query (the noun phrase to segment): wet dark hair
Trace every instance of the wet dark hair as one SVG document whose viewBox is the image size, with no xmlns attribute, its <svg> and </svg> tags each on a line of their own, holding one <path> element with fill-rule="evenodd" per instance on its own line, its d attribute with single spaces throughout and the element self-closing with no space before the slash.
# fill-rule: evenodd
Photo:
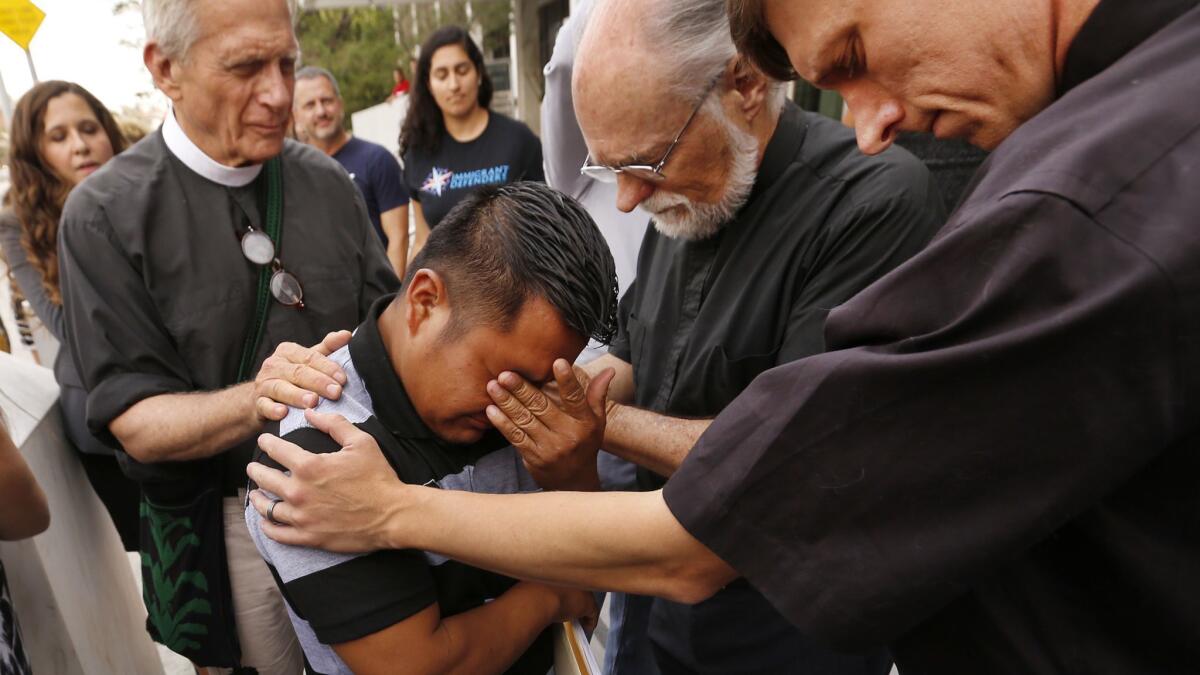
<svg viewBox="0 0 1200 675">
<path fill-rule="evenodd" d="M 766 24 L 765 15 L 764 0 L 725 0 L 729 17 L 732 39 L 739 52 L 745 56 L 766 75 L 781 81 L 795 80 L 798 76 L 790 61 L 785 49 L 770 33 Z"/>
<path fill-rule="evenodd" d="M 479 189 L 454 207 L 430 234 L 425 245 L 408 269 L 405 290 L 418 269 L 429 268 L 442 276 L 452 303 L 451 319 L 446 330 L 448 339 L 456 338 L 473 326 L 483 322 L 509 331 L 522 307 L 531 297 L 542 297 L 557 310 L 566 325 L 577 333 L 607 343 L 616 334 L 618 290 L 614 262 L 605 239 L 587 212 L 573 199 L 538 182 L 521 182 Z"/>
<path fill-rule="evenodd" d="M 446 132 L 443 114 L 430 89 L 431 66 L 433 55 L 441 48 L 453 45 L 462 47 L 480 75 L 480 85 L 478 91 L 478 105 L 483 108 L 489 108 L 493 97 L 493 84 L 485 66 L 483 54 L 466 30 L 458 26 L 443 26 L 429 36 L 420 48 L 420 55 L 411 85 L 409 108 L 401 132 L 399 144 L 401 156 L 412 150 L 431 154 L 437 151 Z"/>
</svg>

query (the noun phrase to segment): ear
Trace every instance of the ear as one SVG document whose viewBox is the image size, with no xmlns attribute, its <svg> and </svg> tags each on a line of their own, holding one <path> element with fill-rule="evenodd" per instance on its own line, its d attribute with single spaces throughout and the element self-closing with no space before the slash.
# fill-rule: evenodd
<svg viewBox="0 0 1200 675">
<path fill-rule="evenodd" d="M 143 54 L 143 60 L 154 81 L 156 87 L 175 103 L 181 99 L 182 93 L 178 77 L 178 62 L 174 59 L 169 58 L 157 42 L 151 41 L 146 44 Z"/>
<path fill-rule="evenodd" d="M 739 94 L 738 109 L 748 122 L 753 121 L 765 110 L 770 89 L 773 82 L 743 56 L 738 55 L 730 63 L 726 72 L 726 78 L 730 81 L 729 85 L 731 89 Z"/>
<path fill-rule="evenodd" d="M 435 271 L 422 268 L 415 273 L 405 292 L 407 302 L 406 323 L 410 336 L 417 334 L 421 329 L 432 322 L 436 324 L 442 324 L 448 319 L 449 307 L 445 282 Z"/>
</svg>

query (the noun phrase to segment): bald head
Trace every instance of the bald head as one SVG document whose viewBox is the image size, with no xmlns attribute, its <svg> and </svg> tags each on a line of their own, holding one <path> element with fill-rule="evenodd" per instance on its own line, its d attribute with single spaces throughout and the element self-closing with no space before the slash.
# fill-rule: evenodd
<svg viewBox="0 0 1200 675">
<path fill-rule="evenodd" d="M 649 38 L 640 17 L 646 15 L 650 5 L 660 4 L 666 0 L 600 0 L 588 22 L 577 52 L 572 85 L 576 110 L 585 135 L 589 140 L 603 143 L 627 134 L 629 129 L 640 129 L 648 137 L 669 134 L 668 128 L 677 122 L 663 119 L 664 109 L 675 96 L 670 84 L 669 71 L 659 49 Z M 648 152 L 654 148 L 631 148 Z"/>
<path fill-rule="evenodd" d="M 731 38 L 723 0 L 598 0 L 586 27 L 576 55 L 574 84 L 576 95 L 592 90 L 612 92 L 622 91 L 635 93 L 639 97 L 658 95 L 675 97 L 688 104 L 698 101 L 710 81 L 722 71 L 737 54 Z"/>
</svg>

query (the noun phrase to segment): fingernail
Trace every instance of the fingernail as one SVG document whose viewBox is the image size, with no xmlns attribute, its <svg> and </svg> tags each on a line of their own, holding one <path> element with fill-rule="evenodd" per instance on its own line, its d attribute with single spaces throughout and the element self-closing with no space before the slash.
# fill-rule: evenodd
<svg viewBox="0 0 1200 675">
<path fill-rule="evenodd" d="M 334 378 L 339 384 L 344 385 L 347 383 L 347 376 L 341 371 L 335 372 Z"/>
<path fill-rule="evenodd" d="M 304 395 L 304 404 L 306 408 L 314 408 L 318 403 L 318 397 L 312 394 Z"/>
<path fill-rule="evenodd" d="M 275 407 L 275 414 L 281 418 L 287 415 L 287 406 L 279 405 Z"/>
<path fill-rule="evenodd" d="M 329 385 L 326 389 L 327 394 L 329 398 L 334 399 L 340 396 L 341 391 L 341 387 L 338 385 Z"/>
</svg>

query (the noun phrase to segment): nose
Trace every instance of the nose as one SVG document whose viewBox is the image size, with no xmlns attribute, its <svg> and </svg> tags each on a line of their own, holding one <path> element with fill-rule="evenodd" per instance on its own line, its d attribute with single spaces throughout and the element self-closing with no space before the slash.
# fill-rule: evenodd
<svg viewBox="0 0 1200 675">
<path fill-rule="evenodd" d="M 293 76 L 286 72 L 280 63 L 276 63 L 272 67 L 264 69 L 257 96 L 258 102 L 274 111 L 279 112 L 289 110 L 291 106 L 294 82 Z"/>
<path fill-rule="evenodd" d="M 79 131 L 73 129 L 70 134 L 71 144 L 71 152 L 76 155 L 87 156 L 90 152 L 90 147 L 85 140 Z"/>
<path fill-rule="evenodd" d="M 618 192 L 617 197 L 617 208 L 624 213 L 631 212 L 654 193 L 656 188 L 648 182 L 638 179 L 627 174 L 622 173 L 617 175 Z"/>
<path fill-rule="evenodd" d="M 839 87 L 839 91 L 845 100 L 854 118 L 857 141 L 861 151 L 868 155 L 876 155 L 888 149 L 894 142 L 899 130 L 899 125 L 905 120 L 905 111 L 901 102 L 882 87 L 867 81 L 859 81 Z"/>
</svg>

